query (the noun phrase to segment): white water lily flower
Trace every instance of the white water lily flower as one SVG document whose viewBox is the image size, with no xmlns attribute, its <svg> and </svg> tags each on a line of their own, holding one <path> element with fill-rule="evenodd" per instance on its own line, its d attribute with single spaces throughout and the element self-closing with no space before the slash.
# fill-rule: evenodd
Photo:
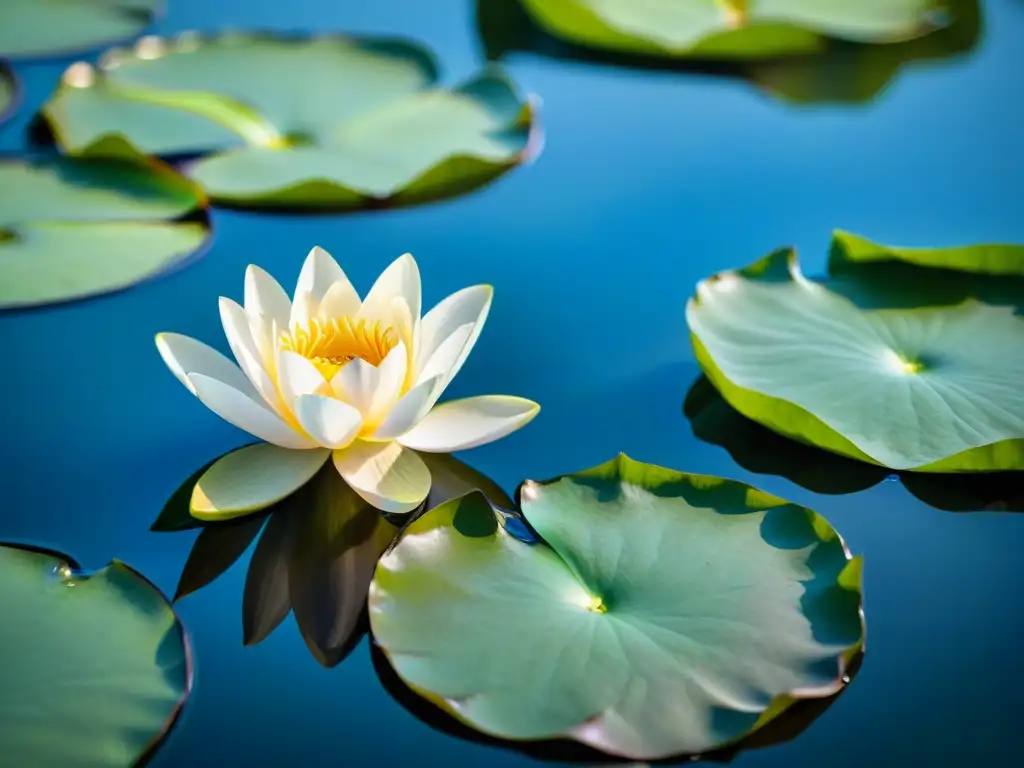
<svg viewBox="0 0 1024 768">
<path fill-rule="evenodd" d="M 202 475 L 192 494 L 191 513 L 201 519 L 226 519 L 264 508 L 305 484 L 331 456 L 340 476 L 365 500 L 384 511 L 402 513 L 414 510 L 429 493 L 431 475 L 416 451 L 448 453 L 492 442 L 522 427 L 536 415 L 540 406 L 524 398 L 494 395 L 436 403 L 473 348 L 488 315 L 493 288 L 474 285 L 450 295 L 421 318 L 420 272 L 411 254 L 400 257 L 381 274 L 363 301 L 333 257 L 317 246 L 307 255 L 292 301 L 268 273 L 250 264 L 245 275 L 244 307 L 227 298 L 220 298 L 220 313 L 227 339 L 238 365 L 205 344 L 180 334 L 162 333 L 155 339 L 161 356 L 175 376 L 214 413 L 267 443 L 244 447 L 221 458 Z"/>
</svg>

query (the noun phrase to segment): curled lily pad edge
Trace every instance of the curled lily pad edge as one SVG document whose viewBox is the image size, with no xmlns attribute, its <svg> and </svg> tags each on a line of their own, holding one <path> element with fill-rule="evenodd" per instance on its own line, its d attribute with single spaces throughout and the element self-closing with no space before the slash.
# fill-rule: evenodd
<svg viewBox="0 0 1024 768">
<path fill-rule="evenodd" d="M 866 651 L 866 621 L 863 602 L 863 555 L 854 556 L 842 536 L 824 517 L 808 508 L 785 500 L 741 481 L 717 476 L 683 472 L 633 459 L 621 451 L 614 459 L 584 470 L 558 475 L 541 481 L 523 480 L 514 493 L 515 506 L 536 540 L 532 543 L 511 534 L 504 523 L 504 515 L 481 491 L 476 490 L 451 499 L 416 517 L 442 512 L 447 508 L 470 500 L 488 505 L 497 522 L 493 535 L 506 536 L 524 546 L 550 546 L 535 532 L 523 508 L 523 490 L 555 483 L 563 479 L 577 477 L 618 478 L 620 482 L 630 482 L 624 478 L 651 473 L 656 484 L 693 480 L 740 486 L 749 490 L 748 499 L 767 508 L 787 506 L 803 511 L 808 515 L 820 540 L 825 541 L 833 538 L 838 541 L 846 558 L 847 564 L 837 577 L 836 586 L 856 593 L 858 597 L 858 612 L 861 630 L 860 641 L 838 656 L 838 675 L 831 684 L 817 691 L 793 691 L 776 696 L 751 728 L 742 735 L 716 746 L 714 753 L 737 745 L 755 734 L 798 702 L 826 698 L 840 692 L 851 680 L 848 670 L 859 664 Z M 385 647 L 376 641 L 371 624 L 370 638 L 399 680 L 411 691 L 463 725 L 486 736 L 500 741 L 521 743 L 551 740 L 547 739 L 514 738 L 493 733 L 478 726 L 461 714 L 443 697 L 412 683 L 402 676 Z M 409 525 L 399 530 L 388 552 L 401 544 Z M 573 734 L 566 733 L 556 738 L 580 743 L 593 749 L 597 748 L 578 740 Z M 690 755 L 690 759 L 697 759 L 700 755 Z"/>
<path fill-rule="evenodd" d="M 190 636 L 172 600 L 149 578 L 131 565 L 117 558 L 111 558 L 107 565 L 90 571 L 85 570 L 75 558 L 54 548 L 16 540 L 0 539 L 0 547 L 19 550 L 54 559 L 61 570 L 59 576 L 62 582 L 70 580 L 86 581 L 113 569 L 123 570 L 146 586 L 167 608 L 173 618 L 183 648 L 184 680 L 181 692 L 175 705 L 166 718 L 160 731 L 153 736 L 137 756 L 133 764 L 137 766 L 146 765 L 163 745 L 180 722 L 195 685 L 195 653 Z"/>
<path fill-rule="evenodd" d="M 703 344 L 691 330 L 689 334 L 695 357 L 700 369 L 729 405 L 744 416 L 787 438 L 844 456 L 882 467 L 887 466 L 865 453 L 823 421 L 798 405 L 733 384 L 719 368 Z M 973 472 L 977 473 L 1015 471 L 1024 468 L 1024 438 L 1012 438 L 962 451 L 932 463 L 902 470 L 906 472 L 937 473 Z M 703 281 L 713 281 L 723 274 L 732 273 L 747 278 L 757 278 L 771 272 L 807 279 L 801 271 L 796 248 L 785 247 L 776 250 L 746 267 L 717 273 Z M 699 297 L 694 292 L 687 307 L 700 305 Z"/>
<path fill-rule="evenodd" d="M 524 133 L 523 148 L 506 161 L 496 162 L 472 153 L 451 154 L 423 170 L 400 189 L 386 195 L 369 194 L 326 177 L 311 178 L 273 190 L 249 195 L 209 196 L 214 204 L 228 209 L 283 211 L 352 211 L 371 210 L 440 201 L 463 195 L 488 185 L 513 168 L 533 163 L 543 151 L 546 137 L 540 115 L 542 100 L 534 93 L 525 93 L 506 71 L 496 63 L 488 62 L 471 75 L 450 86 L 439 86 L 440 66 L 434 53 L 424 45 L 409 37 L 392 35 L 350 34 L 339 32 L 321 34 L 256 29 L 243 32 L 228 30 L 213 32 L 186 31 L 173 36 L 150 35 L 141 38 L 132 46 L 118 46 L 105 51 L 95 66 L 83 61 L 71 63 L 35 117 L 48 132 L 62 154 L 74 157 L 97 157 L 146 156 L 123 132 L 107 132 L 81 147 L 71 147 L 58 119 L 51 113 L 50 104 L 69 89 L 88 88 L 102 82 L 108 69 L 128 58 L 137 58 L 140 47 L 161 45 L 170 50 L 226 40 L 249 42 L 271 41 L 299 45 L 315 41 L 335 41 L 401 49 L 405 55 L 417 60 L 431 88 L 453 92 L 485 79 L 498 79 L 513 95 L 521 107 L 515 118 L 504 130 Z M 452 166 L 465 166 L 456 176 L 461 181 L 440 194 L 410 193 L 432 176 L 445 176 Z M 191 169 L 208 159 L 230 151 L 231 147 L 197 148 L 195 157 L 182 165 L 182 172 L 187 178 Z M 73 85 L 68 81 L 87 76 L 90 81 L 84 85 Z M 247 148 L 243 141 L 235 150 Z M 192 152 L 181 155 L 192 158 Z"/>
</svg>

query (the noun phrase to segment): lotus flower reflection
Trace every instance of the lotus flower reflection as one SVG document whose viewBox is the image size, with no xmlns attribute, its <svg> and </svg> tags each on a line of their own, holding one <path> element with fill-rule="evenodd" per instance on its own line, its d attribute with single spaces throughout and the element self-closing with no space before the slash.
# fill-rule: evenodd
<svg viewBox="0 0 1024 768">
<path fill-rule="evenodd" d="M 363 301 L 332 256 L 314 247 L 302 267 L 293 301 L 267 272 L 251 264 L 245 275 L 244 308 L 228 298 L 220 298 L 220 313 L 227 339 L 239 366 L 202 342 L 178 334 L 160 333 L 155 341 L 162 357 L 176 377 L 209 408 L 225 420 L 267 442 L 225 455 L 201 477 L 192 495 L 191 514 L 204 520 L 229 518 L 268 506 L 303 485 L 330 457 L 341 476 L 363 499 L 386 512 L 412 512 L 430 490 L 430 472 L 415 451 L 448 453 L 495 441 L 528 423 L 540 409 L 535 402 L 518 397 L 488 395 L 435 404 L 463 364 L 479 336 L 490 307 L 493 288 L 484 285 L 468 287 L 447 297 L 421 318 L 420 272 L 411 254 L 400 257 L 381 274 Z"/>
</svg>

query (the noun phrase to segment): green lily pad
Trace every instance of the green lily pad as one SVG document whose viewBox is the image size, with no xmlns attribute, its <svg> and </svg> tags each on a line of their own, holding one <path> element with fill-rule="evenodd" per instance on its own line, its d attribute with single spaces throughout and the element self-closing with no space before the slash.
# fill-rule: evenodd
<svg viewBox="0 0 1024 768">
<path fill-rule="evenodd" d="M 56 768 L 72 765 L 107 766 L 115 768 L 134 764 L 153 751 L 174 723 L 190 690 L 192 678 L 190 653 L 185 632 L 166 599 L 148 580 L 118 560 L 89 576 L 79 573 L 74 563 L 61 554 L 5 544 L 0 547 L 0 603 L 3 607 L 3 620 L 0 624 L 0 648 L 4 661 L 0 669 L 0 750 L 5 765 Z"/>
<path fill-rule="evenodd" d="M 939 472 L 1016 470 L 1024 468 L 1024 391 L 1018 384 L 1024 377 L 1024 321 L 1009 307 L 993 306 L 971 298 L 957 305 L 903 309 L 864 309 L 848 298 L 804 277 L 792 250 L 781 250 L 745 269 L 721 273 L 701 282 L 686 311 L 697 361 L 727 402 L 747 417 L 789 437 L 846 456 L 900 470 Z"/>
<path fill-rule="evenodd" d="M 163 12 L 164 0 L 3 0 L 0 10 L 0 57 L 33 57 L 43 55 L 65 55 L 90 50 L 112 42 L 133 37 L 152 23 Z"/>
<path fill-rule="evenodd" d="M 477 0 L 477 24 L 487 58 L 496 61 L 513 52 L 522 51 L 568 60 L 633 68 L 662 70 L 701 76 L 713 75 L 746 79 L 776 98 L 797 103 L 860 103 L 869 101 L 880 93 L 903 67 L 912 63 L 948 59 L 974 49 L 981 38 L 981 16 L 978 0 L 941 0 L 934 4 L 934 18 L 944 17 L 948 23 L 916 38 L 893 43 L 878 44 L 826 38 L 805 55 L 750 59 L 739 57 L 732 60 L 697 54 L 682 57 L 670 55 L 659 49 L 646 49 L 589 47 L 583 43 L 556 36 L 543 28 L 525 11 L 523 0 Z"/>
<path fill-rule="evenodd" d="M 542 28 L 574 42 L 606 49 L 673 56 L 751 58 L 804 54 L 821 50 L 827 37 L 863 42 L 884 43 L 916 38 L 934 29 L 934 0 L 874 0 L 856 3 L 824 3 L 819 0 L 589 0 L 522 0 L 525 9 Z"/>
<path fill-rule="evenodd" d="M 526 482 L 519 492 L 524 515 L 545 541 L 531 546 L 508 535 L 482 494 L 471 494 L 438 507 L 412 523 L 378 565 L 370 591 L 370 621 L 375 640 L 405 683 L 479 731 L 507 739 L 571 738 L 606 752 L 639 760 L 702 753 L 739 740 L 778 715 L 798 698 L 826 697 L 840 689 L 847 664 L 864 640 L 860 590 L 861 560 L 851 558 L 837 533 L 817 514 L 733 481 L 680 473 L 620 458 L 593 469 L 544 483 Z"/>
<path fill-rule="evenodd" d="M 6 202 L 0 217 L 0 309 L 62 302 L 119 290 L 179 266 L 205 243 L 210 231 L 205 209 L 205 198 L 195 185 L 156 161 L 127 156 L 120 160 L 91 158 L 30 161 L 0 159 L 0 193 Z"/>
<path fill-rule="evenodd" d="M 264 35 L 224 35 L 210 39 L 187 34 L 174 40 L 144 39 L 134 50 L 116 49 L 106 54 L 98 70 L 77 63 L 42 110 L 61 148 L 72 154 L 118 153 L 128 146 L 154 155 L 207 155 L 190 164 L 187 171 L 219 203 L 241 206 L 344 209 L 415 203 L 471 191 L 527 159 L 535 145 L 530 140 L 535 128 L 534 107 L 519 96 L 513 83 L 498 71 L 486 71 L 453 89 L 439 89 L 433 56 L 420 46 L 397 40 L 337 37 L 299 38 Z"/>
<path fill-rule="evenodd" d="M 16 110 L 20 97 L 18 81 L 14 72 L 5 62 L 0 61 L 0 125 L 12 116 Z"/>
</svg>

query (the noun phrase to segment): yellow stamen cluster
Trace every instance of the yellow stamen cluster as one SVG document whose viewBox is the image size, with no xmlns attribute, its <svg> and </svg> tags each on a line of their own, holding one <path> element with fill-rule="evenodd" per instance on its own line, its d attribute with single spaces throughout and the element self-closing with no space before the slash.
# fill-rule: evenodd
<svg viewBox="0 0 1024 768">
<path fill-rule="evenodd" d="M 377 367 L 400 340 L 394 328 L 384 326 L 378 321 L 357 320 L 347 317 L 328 319 L 313 319 L 302 325 L 297 325 L 281 337 L 281 349 L 294 352 L 310 360 L 328 380 L 345 365 L 355 358 L 359 358 Z"/>
</svg>

